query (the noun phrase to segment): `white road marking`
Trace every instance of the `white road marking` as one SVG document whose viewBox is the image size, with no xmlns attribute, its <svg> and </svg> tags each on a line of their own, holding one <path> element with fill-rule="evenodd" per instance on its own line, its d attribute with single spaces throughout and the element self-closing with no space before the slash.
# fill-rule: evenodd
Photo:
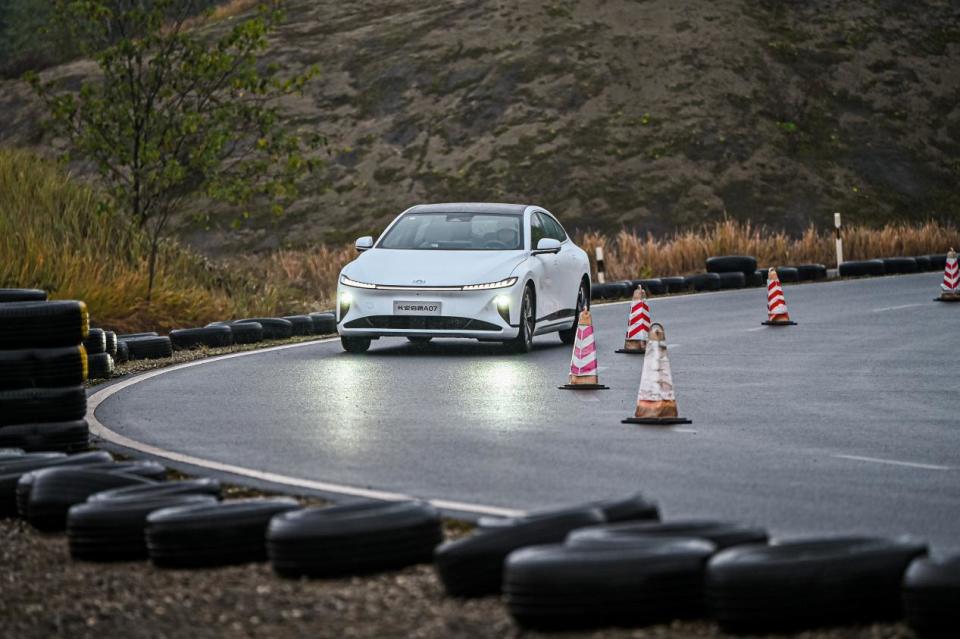
<svg viewBox="0 0 960 639">
<path fill-rule="evenodd" d="M 671 429 L 675 432 L 682 433 L 697 434 L 698 431 L 696 429 L 686 428 L 673 428 L 675 429 Z"/>
<path fill-rule="evenodd" d="M 752 332 L 764 330 L 767 327 L 763 326 L 759 326 L 754 328 L 746 329 L 745 328 L 746 332 Z"/>
<path fill-rule="evenodd" d="M 922 306 L 925 306 L 925 304 L 915 303 L 913 304 L 909 304 L 877 308 L 872 310 L 872 312 L 882 312 Z"/>
<path fill-rule="evenodd" d="M 901 466 L 928 470 L 947 471 L 953 469 L 949 466 L 946 466 L 884 459 L 852 455 L 841 455 L 834 455 L 835 458 L 874 463 Z"/>
<path fill-rule="evenodd" d="M 578 391 L 574 393 L 577 398 L 581 401 L 586 402 L 598 402 L 599 398 L 594 393 L 588 392 Z"/>
<path fill-rule="evenodd" d="M 415 498 L 408 495 L 293 477 L 271 472 L 261 471 L 166 450 L 158 447 L 136 441 L 109 429 L 96 418 L 96 409 L 111 396 L 124 389 L 160 375 L 187 368 L 223 360 L 288 349 L 297 348 L 335 341 L 340 338 L 325 339 L 228 354 L 194 361 L 148 372 L 112 385 L 95 392 L 89 396 L 86 418 L 92 434 L 111 443 L 156 457 L 194 466 L 296 488 L 303 488 L 341 495 L 386 501 L 405 501 Z M 525 511 L 446 500 L 430 500 L 431 504 L 441 509 L 485 515 L 509 517 L 522 516 Z"/>
</svg>

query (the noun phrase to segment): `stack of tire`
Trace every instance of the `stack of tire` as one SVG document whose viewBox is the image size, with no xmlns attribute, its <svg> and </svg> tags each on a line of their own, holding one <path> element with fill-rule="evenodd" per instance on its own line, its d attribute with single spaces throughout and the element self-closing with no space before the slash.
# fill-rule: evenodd
<svg viewBox="0 0 960 639">
<path fill-rule="evenodd" d="M 173 353 L 173 346 L 169 336 L 160 336 L 155 332 L 138 333 L 119 335 L 118 340 L 122 343 L 127 359 L 131 360 L 152 359 L 163 359 L 171 357 Z"/>
<path fill-rule="evenodd" d="M 98 328 L 91 328 L 87 337 L 83 343 L 88 357 L 88 379 L 107 379 L 111 377 L 114 371 L 117 352 L 117 335 L 113 332 Z"/>
<path fill-rule="evenodd" d="M 713 256 L 706 260 L 706 273 L 691 277 L 694 289 L 699 291 L 743 288 L 747 286 L 762 286 L 766 281 L 766 276 L 758 277 L 757 264 L 756 258 L 751 256 Z"/>
<path fill-rule="evenodd" d="M 88 444 L 88 427 L 86 421 L 86 394 L 82 384 L 88 377 L 88 358 L 83 344 L 89 333 L 89 316 L 85 303 L 77 301 L 47 301 L 44 291 L 17 289 L 0 289 L 0 448 L 9 447 L 32 451 L 73 451 L 86 448 Z"/>
</svg>

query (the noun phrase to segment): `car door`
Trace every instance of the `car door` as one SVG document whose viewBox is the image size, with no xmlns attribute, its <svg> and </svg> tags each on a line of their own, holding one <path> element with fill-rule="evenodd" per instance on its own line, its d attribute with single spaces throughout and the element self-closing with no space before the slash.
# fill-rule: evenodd
<svg viewBox="0 0 960 639">
<path fill-rule="evenodd" d="M 580 282 L 583 273 L 578 250 L 569 238 L 561 225 L 552 215 L 547 213 L 542 215 L 548 236 L 561 241 L 561 250 L 558 257 L 556 266 L 558 270 L 555 277 L 557 284 L 558 307 L 560 311 L 575 311 Z"/>
<path fill-rule="evenodd" d="M 562 283 L 557 280 L 561 279 L 560 258 L 559 254 L 539 254 L 532 258 L 538 263 L 540 278 L 537 293 L 537 317 L 538 323 L 548 323 L 557 319 L 556 315 L 560 309 L 560 291 Z M 531 249 L 535 251 L 539 240 L 550 237 L 546 216 L 541 212 L 535 211 L 531 214 L 530 226 Z"/>
</svg>

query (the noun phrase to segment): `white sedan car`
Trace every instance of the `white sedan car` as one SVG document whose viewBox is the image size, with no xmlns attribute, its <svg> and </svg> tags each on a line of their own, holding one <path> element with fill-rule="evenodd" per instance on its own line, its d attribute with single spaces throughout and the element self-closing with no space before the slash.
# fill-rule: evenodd
<svg viewBox="0 0 960 639">
<path fill-rule="evenodd" d="M 347 352 L 363 352 L 379 337 L 404 337 L 413 342 L 426 342 L 435 337 L 454 337 L 503 342 L 521 353 L 531 350 L 533 336 L 556 331 L 564 343 L 573 343 L 579 312 L 590 305 L 590 268 L 587 254 L 574 244 L 555 217 L 543 208 L 529 205 L 477 203 L 416 205 L 401 213 L 386 229 L 375 244 L 370 236 L 357 239 L 356 246 L 361 255 L 342 269 L 338 284 L 337 324 L 343 347 Z"/>
</svg>

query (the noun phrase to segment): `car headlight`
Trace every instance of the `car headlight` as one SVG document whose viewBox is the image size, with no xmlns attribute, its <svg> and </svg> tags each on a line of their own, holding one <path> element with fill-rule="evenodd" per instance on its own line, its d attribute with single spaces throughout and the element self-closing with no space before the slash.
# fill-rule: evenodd
<svg viewBox="0 0 960 639">
<path fill-rule="evenodd" d="M 340 283 L 346 286 L 354 287 L 356 288 L 373 289 L 377 288 L 375 284 L 360 282 L 351 279 L 344 275 L 340 275 Z"/>
<path fill-rule="evenodd" d="M 510 287 L 516 283 L 518 278 L 516 277 L 511 277 L 495 282 L 479 284 L 467 285 L 462 286 L 462 290 L 466 291 L 473 290 L 484 290 L 504 288 Z"/>
</svg>

